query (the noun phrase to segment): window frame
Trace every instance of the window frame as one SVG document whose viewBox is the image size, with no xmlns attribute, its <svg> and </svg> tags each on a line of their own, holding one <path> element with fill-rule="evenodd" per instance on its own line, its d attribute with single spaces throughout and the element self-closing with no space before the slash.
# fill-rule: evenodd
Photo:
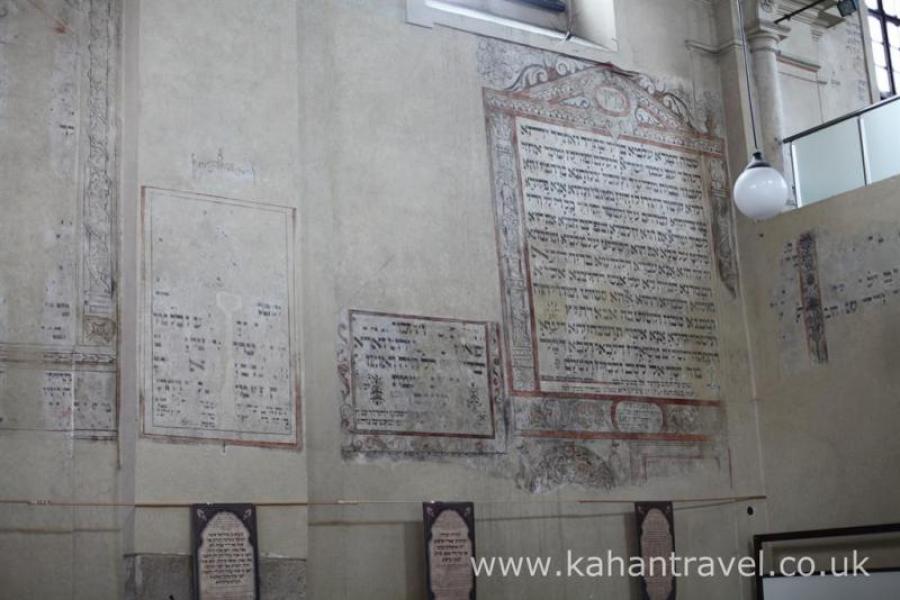
<svg viewBox="0 0 900 600">
<path fill-rule="evenodd" d="M 900 77 L 900 64 L 894 65 L 891 51 L 892 47 L 888 33 L 888 23 L 900 28 L 900 16 L 893 16 L 886 13 L 883 0 L 875 0 L 877 3 L 877 10 L 867 6 L 867 15 L 877 20 L 881 31 L 882 41 L 882 46 L 884 51 L 890 89 L 885 95 L 878 87 L 876 78 L 875 88 L 877 89 L 880 97 L 884 99 L 898 95 L 900 92 L 900 81 L 896 80 Z M 874 42 L 870 42 L 874 55 Z M 877 74 L 878 65 L 874 65 Z"/>
<path fill-rule="evenodd" d="M 566 33 L 569 15 L 567 3 L 562 3 L 562 10 L 550 8 L 550 3 L 557 3 L 561 0 L 425 0 L 425 5 L 435 10 L 465 14 L 472 18 L 479 18 L 504 22 L 509 26 L 515 27 L 517 23 L 524 27 L 529 27 L 561 34 Z"/>
<path fill-rule="evenodd" d="M 566 32 L 469 8 L 456 4 L 455 0 L 406 0 L 406 19 L 408 23 L 429 28 L 441 26 L 555 52 L 583 59 L 600 62 L 609 61 L 609 53 L 618 51 L 619 46 L 616 37 L 617 22 L 614 0 L 603 0 L 608 6 L 610 28 L 606 37 L 601 41 L 590 41 Z M 514 0 L 521 3 L 523 7 L 539 8 L 527 0 Z M 566 2 L 567 9 L 571 9 L 570 4 Z"/>
<path fill-rule="evenodd" d="M 526 5 L 553 12 L 566 12 L 568 8 L 566 4 L 563 0 L 511 0 L 517 3 Z"/>
</svg>

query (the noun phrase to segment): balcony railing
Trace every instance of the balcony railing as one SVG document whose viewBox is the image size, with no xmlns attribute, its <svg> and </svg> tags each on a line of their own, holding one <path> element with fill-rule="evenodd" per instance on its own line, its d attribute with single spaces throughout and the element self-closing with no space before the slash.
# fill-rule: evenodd
<svg viewBox="0 0 900 600">
<path fill-rule="evenodd" d="M 798 205 L 805 206 L 836 195 L 880 181 L 900 174 L 900 97 L 894 97 L 785 139 L 784 143 L 789 144 L 793 168 L 794 184 Z"/>
</svg>

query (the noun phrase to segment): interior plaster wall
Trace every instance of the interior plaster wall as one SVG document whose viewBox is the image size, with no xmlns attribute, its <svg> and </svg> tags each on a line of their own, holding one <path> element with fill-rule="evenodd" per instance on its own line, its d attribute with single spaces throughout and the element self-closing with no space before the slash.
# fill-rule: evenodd
<svg viewBox="0 0 900 600">
<path fill-rule="evenodd" d="M 788 23 L 789 31 L 780 45 L 779 70 L 783 93 L 784 129 L 785 136 L 790 136 L 867 106 L 878 99 L 869 80 L 869 62 L 864 21 L 866 17 L 865 9 L 841 21 L 837 21 L 835 9 L 829 9 L 831 19 L 826 23 L 801 17 Z M 808 14 L 816 15 L 815 9 Z"/>
<path fill-rule="evenodd" d="M 633 552 L 631 504 L 578 504 L 576 499 L 652 499 L 768 493 L 771 501 L 754 503 L 755 516 L 748 516 L 746 504 L 716 503 L 681 505 L 676 513 L 676 541 L 680 553 L 726 555 L 746 552 L 753 531 L 886 520 L 893 510 L 872 485 L 891 465 L 890 437 L 889 340 L 870 348 L 846 329 L 852 360 L 785 380 L 772 378 L 771 323 L 761 291 L 771 279 L 768 267 L 785 241 L 809 222 L 837 231 L 889 217 L 892 188 L 883 184 L 862 192 L 865 212 L 834 199 L 756 227 L 742 222 L 743 276 L 737 298 L 722 292 L 719 321 L 731 467 L 727 485 L 703 472 L 655 479 L 642 486 L 605 492 L 569 487 L 540 497 L 522 491 L 508 478 L 453 462 L 346 461 L 342 458 L 334 334 L 341 313 L 349 307 L 500 322 L 501 313 L 482 89 L 488 83 L 479 69 L 480 37 L 446 28 L 427 29 L 405 24 L 405 3 L 399 0 L 266 1 L 123 1 L 121 344 L 119 442 L 80 439 L 68 432 L 0 431 L 3 496 L 136 503 L 387 499 L 388 504 L 259 509 L 261 553 L 267 560 L 308 560 L 310 598 L 396 598 L 421 596 L 423 585 L 421 500 L 475 500 L 480 554 L 566 557 L 565 553 Z M 168 444 L 140 436 L 139 395 L 140 191 L 146 185 L 298 208 L 296 275 L 300 311 L 303 451 L 280 450 L 215 444 Z M 52 16 L 77 20 L 79 2 L 43 2 L 47 15 L 22 0 L 0 2 L 0 128 L 26 150 L 3 156 L 4 180 L 19 182 L 2 196 L 17 243 L 2 246 L 0 305 L 8 305 L 22 255 L 39 256 L 51 247 L 71 255 L 79 185 L 74 155 L 48 115 L 65 95 L 57 91 L 71 49 Z M 183 562 L 190 550 L 187 512 L 184 508 L 81 509 L 17 506 L 2 510 L 0 581 L 11 598 L 118 598 L 126 584 L 121 556 L 133 570 L 142 558 L 175 589 L 185 589 Z M 643 0 L 621 3 L 617 11 L 619 50 L 603 59 L 647 75 L 685 99 L 693 112 L 729 141 L 733 176 L 745 157 L 739 57 L 730 42 L 734 16 L 722 3 L 691 0 L 664 3 Z M 624 596 L 633 584 L 624 580 L 551 580 L 486 580 L 479 591 L 489 598 Z M 680 581 L 682 597 L 750 597 L 747 584 L 734 579 Z M 848 380 L 867 390 L 859 399 L 876 419 L 845 421 L 838 405 L 820 410 L 832 387 L 859 396 Z M 44 324 L 40 316 L 0 315 L 0 342 L 27 340 Z M 745 298 L 749 323 L 770 323 L 751 330 L 761 421 L 758 428 L 744 325 Z M 38 299 L 21 305 L 42 306 L 46 282 L 36 279 L 15 287 Z M 872 444 L 852 453 L 837 444 L 846 431 Z M 805 505 L 831 493 L 838 499 L 830 511 L 807 512 Z M 788 424 L 798 419 L 817 424 L 799 441 Z M 879 312 L 859 331 L 882 332 L 888 316 Z M 823 119 L 854 105 L 837 99 L 821 109 Z M 801 490 L 795 483 L 806 467 L 819 475 Z M 63 220 L 62 242 L 41 237 Z M 26 168 L 19 157 L 28 155 L 42 168 Z M 800 463 L 782 460 L 797 445 Z M 51 272 L 53 265 L 33 265 L 32 273 Z"/>
<path fill-rule="evenodd" d="M 144 186 L 211 195 L 261 205 L 299 207 L 299 125 L 296 12 L 297 2 L 278 0 L 251 3 L 211 0 L 199 2 L 126 2 L 125 19 L 130 36 L 126 48 L 126 157 L 123 197 L 128 201 L 125 228 L 125 297 L 123 312 L 138 332 L 143 319 L 138 298 L 144 288 L 142 265 L 140 200 Z M 306 450 L 253 447 L 216 442 L 175 442 L 142 436 L 138 401 L 143 392 L 140 376 L 142 339 L 136 331 L 122 346 L 128 365 L 123 368 L 122 397 L 129 410 L 123 412 L 122 437 L 129 440 L 130 480 L 122 493 L 138 505 L 128 523 L 126 554 L 132 569 L 157 569 L 142 576 L 166 575 L 167 565 L 145 557 L 164 554 L 173 560 L 191 553 L 188 509 L 160 508 L 139 505 L 206 502 L 301 503 L 307 501 Z M 258 518 L 261 559 L 282 559 L 291 572 L 307 556 L 306 509 L 301 505 L 259 507 Z M 304 263 L 297 258 L 293 275 L 298 297 L 294 317 L 302 316 Z M 129 589 L 137 598 L 152 597 L 152 590 Z M 172 569 L 170 578 L 176 583 L 180 569 Z M 308 352 L 301 342 L 300 358 Z M 299 234 L 293 245 L 301 248 Z"/>
<path fill-rule="evenodd" d="M 745 278 L 752 296 L 748 301 L 759 402 L 761 443 L 772 530 L 825 528 L 895 522 L 900 516 L 894 498 L 899 481 L 893 466 L 900 452 L 893 428 L 899 416 L 895 398 L 898 304 L 892 289 L 868 303 L 862 299 L 880 294 L 896 260 L 898 229 L 897 197 L 900 192 L 900 182 L 895 178 L 779 216 L 771 221 L 743 227 L 741 235 Z M 815 362 L 806 351 L 807 336 L 801 334 L 800 361 L 784 362 L 784 347 L 795 339 L 789 325 L 778 319 L 783 282 L 800 283 L 790 268 L 785 276 L 778 275 L 786 243 L 811 230 L 818 246 L 818 274 L 824 307 L 840 306 L 824 324 L 828 361 Z M 860 292 L 859 308 L 845 304 L 840 295 L 852 289 Z M 785 308 L 789 313 L 796 304 L 788 303 Z"/>
<path fill-rule="evenodd" d="M 572 500 L 587 498 L 659 498 L 756 494 L 761 492 L 754 410 L 751 404 L 740 300 L 724 298 L 719 322 L 734 484 L 722 486 L 704 472 L 650 481 L 644 486 L 601 492 L 571 486 L 542 497 L 523 492 L 509 479 L 451 462 L 384 460 L 363 463 L 342 460 L 334 358 L 335 324 L 344 309 L 357 308 L 498 322 L 501 317 L 487 148 L 478 61 L 479 37 L 446 28 L 424 29 L 404 23 L 404 2 L 336 2 L 303 5 L 300 11 L 302 89 L 301 125 L 318 141 L 305 149 L 301 181 L 309 253 L 325 264 L 306 272 L 307 286 L 319 290 L 304 336 L 318 348 L 315 356 L 306 356 L 305 402 L 311 499 L 317 502 L 362 499 L 388 501 L 384 504 L 313 508 L 310 513 L 310 587 L 314 598 L 414 598 L 423 591 L 421 501 L 428 499 L 476 501 L 479 553 L 565 557 L 565 551 L 630 550 L 631 505 L 579 505 Z M 620 51 L 607 57 L 618 66 L 647 73 L 677 91 L 701 114 L 721 119 L 718 59 L 715 53 L 689 48 L 685 40 L 695 39 L 712 48 L 717 40 L 714 5 L 704 2 L 669 3 L 663 12 L 656 3 L 628 2 L 617 12 Z M 731 555 L 744 550 L 754 526 L 764 530 L 764 505 L 750 518 L 745 505 L 726 504 L 678 510 L 676 532 L 680 551 Z M 618 580 L 499 580 L 482 580 L 479 593 L 492 598 L 617 596 L 628 592 L 629 582 Z M 743 592 L 740 580 L 689 580 L 679 583 L 685 596 L 737 597 Z"/>
</svg>

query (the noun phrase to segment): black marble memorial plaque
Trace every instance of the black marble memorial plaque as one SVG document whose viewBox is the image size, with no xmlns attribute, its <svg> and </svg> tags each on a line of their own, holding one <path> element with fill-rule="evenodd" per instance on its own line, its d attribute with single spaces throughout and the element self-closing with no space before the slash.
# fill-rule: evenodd
<svg viewBox="0 0 900 600">
<path fill-rule="evenodd" d="M 432 502 L 423 504 L 424 531 L 427 574 L 427 600 L 476 600 L 476 581 L 472 566 L 471 559 L 475 557 L 475 535 L 474 504 L 469 502 L 451 503 Z"/>
<path fill-rule="evenodd" d="M 670 558 L 675 551 L 673 506 L 671 502 L 644 502 L 635 504 L 639 550 L 645 569 L 645 575 L 641 580 L 641 600 L 676 600 L 676 580 L 671 571 Z M 665 568 L 661 568 L 658 561 L 650 562 L 653 557 L 666 559 Z"/>
<path fill-rule="evenodd" d="M 256 508 L 250 504 L 198 504 L 192 506 L 193 590 L 193 600 L 259 600 L 259 581 Z"/>
</svg>

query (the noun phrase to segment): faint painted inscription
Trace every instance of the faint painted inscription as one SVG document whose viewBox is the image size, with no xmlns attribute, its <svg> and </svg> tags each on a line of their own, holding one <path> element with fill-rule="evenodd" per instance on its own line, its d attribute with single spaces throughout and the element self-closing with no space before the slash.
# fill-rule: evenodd
<svg viewBox="0 0 900 600">
<path fill-rule="evenodd" d="M 338 329 L 338 371 L 340 382 L 342 428 L 345 434 L 344 454 L 397 453 L 425 456 L 432 454 L 494 454 L 506 451 L 506 408 L 503 386 L 499 328 L 495 323 L 466 321 L 350 310 Z"/>
<path fill-rule="evenodd" d="M 41 390 L 43 397 L 43 408 L 45 412 L 42 421 L 47 429 L 99 434 L 108 431 L 114 431 L 116 426 L 116 408 L 114 400 L 115 396 L 116 378 L 115 373 L 110 371 L 97 371 L 79 370 L 62 372 L 48 371 L 43 373 L 44 380 Z"/>
<path fill-rule="evenodd" d="M 824 317 L 817 262 L 816 240 L 813 232 L 806 232 L 797 239 L 797 256 L 804 324 L 807 338 L 809 354 L 816 363 L 828 363 L 827 343 Z"/>
<path fill-rule="evenodd" d="M 115 357 L 105 354 L 98 354 L 24 347 L 16 348 L 0 346 L 0 368 L 4 373 L 0 380 L 0 429 L 35 429 L 72 432 L 78 437 L 94 438 L 111 436 L 115 433 L 117 421 L 116 388 L 117 382 Z"/>
<path fill-rule="evenodd" d="M 55 372 L 49 371 L 43 373 L 44 383 L 41 389 L 44 409 L 48 412 L 46 422 L 55 424 L 58 428 L 67 429 L 73 418 L 74 388 L 73 374 L 69 372 Z"/>
<path fill-rule="evenodd" d="M 544 397 L 525 397 L 516 400 L 513 423 L 519 435 L 545 436 L 550 433 L 563 437 L 606 439 L 653 436 L 669 439 L 677 438 L 686 441 L 711 441 L 721 426 L 719 404 L 711 401 L 698 404 L 670 404 L 663 400 L 655 401 L 608 400 L 572 398 L 548 399 Z"/>
<path fill-rule="evenodd" d="M 292 361 L 292 325 L 291 321 L 293 213 L 291 209 L 239 203 L 216 198 L 147 189 L 145 210 L 147 266 L 146 305 L 146 384 L 143 428 L 146 434 L 263 443 L 293 444 L 297 442 L 296 384 Z"/>
<path fill-rule="evenodd" d="M 211 159 L 201 157 L 196 154 L 191 154 L 192 176 L 194 180 L 212 179 L 216 178 L 245 183 L 256 183 L 256 168 L 250 163 L 241 164 L 225 160 L 224 149 L 219 148 L 216 157 Z"/>
<path fill-rule="evenodd" d="M 4 217 L 0 221 L 0 368 L 0 430 L 64 431 L 76 438 L 108 438 L 116 435 L 116 304 L 118 149 L 118 89 L 120 2 L 113 0 L 72 0 L 45 7 L 0 1 L 0 113 L 0 140 L 0 176 Z M 42 157 L 24 170 L 22 161 L 31 156 Z M 40 47 L 43 59 L 35 61 L 34 49 Z"/>
<path fill-rule="evenodd" d="M 529 268 L 537 353 L 537 376 L 543 391 L 580 391 L 639 396 L 713 399 L 717 396 L 718 346 L 709 243 L 703 196 L 702 162 L 700 156 L 518 117 L 515 122 L 523 194 L 526 253 Z"/>
<path fill-rule="evenodd" d="M 664 420 L 663 410 L 656 403 L 622 402 L 616 405 L 615 412 L 616 423 L 620 431 L 630 433 L 658 433 L 663 430 Z"/>
<path fill-rule="evenodd" d="M 353 389 L 356 431 L 492 437 L 493 433 L 493 409 L 488 352 L 488 330 L 486 324 L 386 315 L 354 311 L 350 315 L 352 341 Z"/>
<path fill-rule="evenodd" d="M 771 291 L 769 304 L 779 325 L 780 364 L 785 373 L 798 372 L 816 365 L 828 363 L 832 348 L 846 347 L 849 337 L 827 337 L 829 329 L 846 330 L 854 319 L 880 318 L 884 311 L 895 312 L 900 304 L 900 262 L 897 257 L 900 240 L 900 231 L 885 226 L 877 230 L 840 236 L 827 231 L 806 231 L 784 244 L 776 284 Z"/>
</svg>

